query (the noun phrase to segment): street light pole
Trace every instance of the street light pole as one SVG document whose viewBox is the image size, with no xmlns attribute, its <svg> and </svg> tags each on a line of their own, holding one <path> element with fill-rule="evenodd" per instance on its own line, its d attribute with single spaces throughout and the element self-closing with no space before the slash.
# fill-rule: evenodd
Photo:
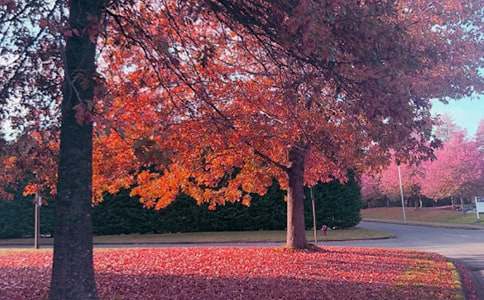
<svg viewBox="0 0 484 300">
<path fill-rule="evenodd" d="M 476 195 L 475 199 L 476 213 L 476 221 L 479 222 L 480 222 L 480 214 L 478 197 Z"/>
<path fill-rule="evenodd" d="M 317 245 L 317 231 L 316 216 L 315 205 L 315 201 L 313 191 L 313 187 L 310 188 L 310 193 L 312 204 L 313 223 L 313 227 L 314 241 L 315 245 Z"/>
<path fill-rule="evenodd" d="M 400 192 L 402 208 L 403 216 L 403 222 L 405 223 L 407 222 L 406 219 L 405 207 L 403 189 L 401 174 L 400 163 L 401 162 L 397 161 L 397 166 L 399 181 Z"/>
<path fill-rule="evenodd" d="M 35 194 L 34 203 L 34 246 L 35 250 L 40 248 L 40 242 L 39 244 L 40 238 L 40 208 L 42 204 L 42 200 L 40 195 L 37 193 Z"/>
</svg>

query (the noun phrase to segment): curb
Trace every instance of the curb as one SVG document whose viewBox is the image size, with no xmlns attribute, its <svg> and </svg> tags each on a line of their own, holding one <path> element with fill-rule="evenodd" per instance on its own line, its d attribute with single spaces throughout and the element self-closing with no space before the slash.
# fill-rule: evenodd
<svg viewBox="0 0 484 300">
<path fill-rule="evenodd" d="M 94 242 L 94 246 L 120 246 L 127 245 L 125 246 L 142 245 L 156 245 L 165 246 L 178 245 L 218 245 L 225 244 L 223 245 L 238 244 L 277 244 L 286 242 L 282 240 L 278 241 L 269 241 L 265 240 L 257 241 L 239 241 L 214 241 L 192 242 L 188 241 L 178 242 Z M 396 238 L 396 235 L 391 235 L 387 236 L 381 237 L 364 238 L 352 239 L 338 240 L 318 241 L 318 244 L 322 244 L 336 242 L 360 241 L 369 240 L 380 240 Z M 3 247 L 31 247 L 31 244 L 19 243 L 9 243 L 7 244 L 0 244 L 0 249 Z M 46 247 L 47 246 L 53 246 L 52 242 L 47 244 L 41 242 L 40 246 Z"/>
<path fill-rule="evenodd" d="M 426 227 L 443 228 L 454 229 L 477 230 L 484 230 L 484 226 L 474 225 L 459 225 L 440 223 L 436 223 L 416 222 L 412 222 L 412 221 L 404 223 L 400 221 L 389 220 L 381 219 L 372 219 L 366 218 L 361 221 L 368 222 L 381 223 L 394 224 L 412 226 L 421 226 Z"/>
<path fill-rule="evenodd" d="M 464 299 L 470 300 L 477 299 L 484 299 L 484 287 L 482 287 L 480 283 L 480 279 L 476 275 L 468 264 L 463 261 L 459 259 L 453 259 L 447 258 L 454 265 L 459 277 L 461 291 L 462 291 L 464 295 Z"/>
</svg>

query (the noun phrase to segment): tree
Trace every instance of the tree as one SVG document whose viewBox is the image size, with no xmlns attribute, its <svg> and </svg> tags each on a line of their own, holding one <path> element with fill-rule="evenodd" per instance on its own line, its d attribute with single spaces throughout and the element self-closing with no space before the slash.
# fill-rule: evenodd
<svg viewBox="0 0 484 300">
<path fill-rule="evenodd" d="M 478 128 L 475 135 L 476 142 L 479 149 L 479 151 L 484 152 L 484 119 L 483 119 L 481 120 L 480 120 Z"/>
<path fill-rule="evenodd" d="M 451 116 L 447 114 L 445 114 L 439 117 L 438 123 L 435 130 L 435 136 L 440 140 L 443 142 L 447 142 L 451 137 L 455 133 L 461 129 L 455 124 L 455 123 Z"/>
<path fill-rule="evenodd" d="M 0 75 L 0 121 L 9 120 L 20 139 L 13 143 L 19 151 L 10 152 L 6 161 L 9 166 L 21 165 L 34 167 L 22 169 L 6 176 L 13 178 L 32 173 L 33 183 L 26 192 L 40 191 L 40 185 L 49 184 L 52 191 L 57 193 L 57 210 L 52 281 L 50 299 L 97 299 L 92 260 L 92 238 L 90 217 L 91 181 L 92 122 L 79 122 L 76 111 L 93 101 L 97 29 L 105 1 L 71 1 L 67 4 L 62 1 L 1 1 L 0 30 L 3 37 L 0 45 L 2 56 Z M 44 151 L 38 151 L 33 159 L 28 156 L 37 145 L 48 145 L 37 149 L 45 150 L 53 147 L 49 143 L 49 134 L 53 133 L 51 140 L 56 141 L 60 123 L 60 141 L 59 158 Z M 54 168 L 49 162 L 58 162 L 58 172 L 52 172 Z M 45 162 L 41 160 L 43 156 L 50 157 Z M 62 113 L 58 115 L 60 103 Z M 57 188 L 53 187 L 57 177 Z M 69 12 L 68 18 L 63 14 Z M 29 134 L 34 138 L 28 139 Z"/>
<path fill-rule="evenodd" d="M 371 207 L 373 205 L 379 205 L 371 203 L 383 199 L 385 200 L 385 205 L 389 207 L 389 199 L 384 193 L 381 187 L 381 179 L 380 174 L 368 174 L 366 173 L 361 176 L 360 182 L 361 180 L 361 192 L 362 198 L 365 203 L 365 206 Z"/>
<path fill-rule="evenodd" d="M 435 152 L 436 160 L 424 164 L 425 172 L 425 177 L 422 183 L 422 192 L 428 197 L 435 199 L 454 197 L 460 198 L 462 203 L 463 198 L 475 196 L 478 188 L 482 183 L 479 182 L 484 171 L 479 151 L 475 141 L 466 139 L 466 135 L 465 131 L 458 131 L 452 135 L 449 141 L 440 149 Z"/>
<path fill-rule="evenodd" d="M 482 174 L 484 174 L 484 167 L 482 155 L 479 150 L 478 142 L 479 134 L 472 140 L 468 139 L 464 130 L 452 126 L 452 130 L 445 136 L 443 146 L 434 152 L 435 157 L 431 160 L 421 162 L 417 165 L 401 164 L 402 181 L 405 195 L 419 200 L 424 195 L 435 200 L 446 198 L 468 198 L 479 194 L 483 183 Z M 400 195 L 397 168 L 397 164 L 393 163 L 374 176 L 364 175 L 362 180 L 364 196 L 371 199 L 385 196 L 397 199 Z M 437 132 L 445 132 L 438 128 Z"/>
<path fill-rule="evenodd" d="M 56 222 L 52 279 L 49 299 L 97 299 L 96 286 L 93 265 L 92 225 L 90 212 L 92 189 L 92 142 L 93 124 L 84 116 L 86 107 L 93 103 L 96 68 L 95 62 L 98 28 L 105 1 L 94 0 L 84 1 L 74 1 L 69 2 L 69 17 L 68 24 L 73 33 L 67 36 L 64 54 L 64 78 L 61 122 L 56 205 Z"/>
<path fill-rule="evenodd" d="M 341 1 L 326 4 L 309 1 L 93 1 L 36 1 L 18 1 L 6 0 L 1 2 L 0 31 L 10 38 L 2 39 L 2 62 L 0 94 L 0 121 L 18 116 L 16 126 L 20 131 L 29 130 L 25 124 L 40 132 L 47 128 L 60 128 L 60 147 L 57 190 L 59 232 L 56 237 L 51 298 L 96 299 L 92 267 L 92 239 L 89 226 L 80 226 L 81 222 L 90 223 L 92 127 L 94 118 L 101 131 L 102 118 L 96 118 L 95 111 L 112 108 L 105 97 L 95 104 L 94 94 L 104 96 L 101 78 L 95 69 L 96 45 L 103 39 L 102 49 L 111 53 L 112 70 L 103 70 L 106 76 L 121 86 L 132 80 L 120 93 L 135 89 L 142 95 L 155 98 L 166 97 L 161 103 L 153 103 L 147 113 L 161 118 L 150 128 L 159 130 L 156 137 L 142 139 L 140 132 L 148 135 L 151 124 L 140 126 L 136 138 L 141 142 L 129 146 L 143 156 L 144 150 L 159 144 L 163 154 L 145 160 L 154 159 L 164 175 L 142 171 L 136 180 L 143 184 L 164 179 L 182 184 L 201 200 L 212 194 L 215 202 L 222 201 L 224 192 L 229 200 L 240 198 L 239 186 L 253 190 L 264 189 L 272 175 L 284 179 L 289 191 L 290 213 L 288 241 L 291 247 L 304 248 L 301 193 L 305 180 L 309 185 L 331 176 L 342 177 L 348 165 L 363 163 L 369 157 L 375 159 L 397 142 L 403 154 L 418 146 L 421 153 L 427 150 L 421 142 L 428 139 L 430 124 L 428 117 L 429 99 L 466 96 L 482 87 L 478 71 L 481 66 L 479 33 L 482 26 L 479 1 L 449 2 L 437 6 L 432 2 L 379 2 L 364 4 Z M 222 189 L 218 186 L 210 193 L 201 190 L 199 184 L 211 187 L 236 165 L 243 165 L 243 170 Z M 204 142 L 193 154 L 182 139 L 178 144 L 175 137 L 187 137 L 190 129 Z M 190 165 L 186 159 L 211 159 L 228 152 L 232 153 L 223 159 L 211 161 L 212 169 L 202 174 L 195 161 Z M 162 205 L 175 194 L 174 184 L 162 183 L 170 188 L 160 197 L 146 188 L 143 193 Z M 196 39 L 190 37 L 204 20 L 210 27 Z M 130 117 L 118 120 L 119 135 L 124 136 Z M 215 33 L 224 53 L 206 41 Z M 428 128 L 421 131 L 421 141 L 409 136 L 417 128 Z M 245 55 L 230 56 L 231 48 L 245 50 Z M 220 67 L 227 57 L 233 67 L 212 68 L 212 63 Z M 17 102 L 22 109 L 12 113 L 6 108 Z M 127 116 L 133 108 L 117 103 Z M 73 265 L 67 260 L 66 249 L 72 250 Z M 128 167 L 116 183 L 130 176 Z M 260 175 L 261 182 L 254 182 L 253 174 Z M 163 19 L 152 18 L 161 12 Z M 59 107 L 63 109 L 59 124 Z M 65 36 L 65 51 L 61 50 Z M 266 93 L 262 98 L 258 90 Z"/>
<path fill-rule="evenodd" d="M 167 51 L 162 40 L 158 40 L 154 43 L 148 43 L 151 35 L 141 29 L 149 27 L 142 15 L 161 7 L 170 8 L 175 7 L 181 18 L 186 17 L 192 22 L 198 13 L 210 10 L 230 24 L 240 23 L 259 39 L 266 34 L 268 40 L 277 41 L 277 33 L 282 31 L 277 27 L 293 7 L 283 2 L 261 1 L 256 5 L 251 1 L 187 1 L 188 5 L 172 1 L 159 1 L 149 2 L 123 1 L 18 1 L 6 0 L 1 2 L 0 31 L 5 38 L 1 40 L 2 60 L 0 95 L 0 122 L 19 118 L 14 124 L 17 130 L 27 132 L 31 130 L 26 124 L 33 123 L 32 129 L 42 131 L 52 126 L 60 130 L 60 142 L 57 193 L 57 225 L 51 295 L 51 299 L 95 299 L 96 295 L 92 264 L 92 239 L 89 213 L 92 190 L 91 166 L 94 96 L 101 85 L 96 80 L 100 78 L 96 72 L 96 48 L 101 28 L 107 28 L 108 20 L 118 26 L 119 32 L 102 31 L 102 35 L 109 37 L 114 33 L 120 34 L 134 41 L 143 40 L 137 45 L 150 54 L 155 54 L 157 58 L 173 58 Z M 13 102 L 19 102 L 21 109 L 13 112 L 6 108 Z M 127 20 L 133 30 L 126 32 L 122 24 Z M 59 102 L 62 112 L 59 128 Z M 65 49 L 62 41 L 65 37 Z M 174 58 L 172 64 L 177 64 Z"/>
<path fill-rule="evenodd" d="M 55 192 L 56 173 L 51 171 L 56 168 L 57 162 L 56 154 L 58 151 L 58 142 L 54 134 L 49 131 L 41 132 L 33 131 L 28 134 L 19 135 L 14 141 L 4 141 L 1 146 L 0 151 L 0 163 L 2 167 L 0 170 L 0 198 L 10 200 L 14 198 L 14 194 L 18 192 L 28 195 L 38 192 L 43 192 L 47 194 Z M 24 182 L 28 184 L 18 184 Z M 46 188 L 39 188 L 42 186 Z"/>
<path fill-rule="evenodd" d="M 422 206 L 421 197 L 421 185 L 422 177 L 426 175 L 419 165 L 401 164 L 400 169 L 402 182 L 402 186 L 404 195 L 407 199 L 407 204 L 408 206 L 411 199 L 415 204 L 418 199 L 419 206 Z M 400 199 L 400 185 L 398 173 L 398 168 L 397 163 L 393 162 L 381 173 L 380 188 L 384 194 L 390 198 L 396 199 Z"/>
<path fill-rule="evenodd" d="M 302 188 L 333 178 L 343 178 L 348 166 L 363 170 L 367 166 L 377 167 L 384 163 L 392 149 L 397 149 L 395 155 L 400 159 L 420 159 L 431 155 L 431 136 L 430 99 L 456 98 L 480 90 L 481 79 L 478 74 L 475 59 L 479 43 L 473 35 L 462 34 L 462 19 L 472 23 L 477 21 L 472 2 L 460 7 L 449 1 L 445 9 L 408 2 L 399 6 L 339 4 L 329 8 L 307 1 L 301 1 L 294 10 L 294 18 L 285 23 L 288 39 L 301 55 L 308 55 L 308 61 L 287 59 L 278 51 L 267 52 L 254 40 L 220 24 L 209 15 L 200 16 L 203 26 L 191 23 L 189 32 L 183 20 L 177 20 L 176 26 L 161 33 L 169 52 L 181 54 L 171 58 L 177 62 L 177 73 L 168 72 L 163 66 L 155 71 L 143 65 L 144 52 L 118 48 L 106 59 L 111 62 L 106 77 L 111 90 L 118 90 L 108 109 L 117 120 L 130 120 L 133 125 L 110 123 L 118 131 L 105 133 L 99 141 L 98 164 L 96 181 L 107 190 L 133 185 L 138 186 L 131 192 L 149 206 L 165 207 L 180 190 L 192 196 L 199 202 L 222 203 L 246 198 L 249 192 L 263 193 L 275 177 L 288 192 L 288 223 L 287 246 L 293 248 L 305 248 Z M 172 14 L 162 10 L 153 15 L 154 24 L 165 24 Z M 107 173 L 100 164 L 109 158 L 115 162 Z M 127 69 L 123 78 L 109 75 L 109 70 L 115 74 Z M 129 39 L 122 39 L 115 42 L 129 45 Z M 166 78 L 161 89 L 156 79 Z M 197 74 L 196 80 L 187 80 L 193 73 Z M 200 47 L 207 42 L 214 47 Z M 293 36 L 305 28 L 304 34 Z M 449 87 L 449 80 L 457 83 Z"/>
<path fill-rule="evenodd" d="M 480 156 L 480 161 L 479 161 L 481 168 L 481 177 L 480 182 L 478 185 L 477 194 L 480 195 L 484 195 L 484 118 L 482 121 L 481 119 L 477 130 L 475 135 L 475 139 L 476 145 L 481 155 Z"/>
</svg>

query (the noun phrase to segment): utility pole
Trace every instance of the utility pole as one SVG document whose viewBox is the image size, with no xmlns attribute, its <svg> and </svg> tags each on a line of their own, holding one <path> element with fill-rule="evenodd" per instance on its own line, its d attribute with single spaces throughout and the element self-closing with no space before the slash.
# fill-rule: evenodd
<svg viewBox="0 0 484 300">
<path fill-rule="evenodd" d="M 405 207 L 403 189 L 402 180 L 401 175 L 400 162 L 401 161 L 397 160 L 397 166 L 399 181 L 400 192 L 402 208 L 403 216 L 403 222 L 405 223 L 407 222 L 406 219 Z"/>
<path fill-rule="evenodd" d="M 40 209 L 42 204 L 42 200 L 41 196 L 37 193 L 35 194 L 34 203 L 34 246 L 35 250 L 40 248 L 40 242 L 39 244 L 40 238 Z"/>
<path fill-rule="evenodd" d="M 477 195 L 475 198 L 476 214 L 476 221 L 479 222 L 480 222 L 480 207 Z"/>
<path fill-rule="evenodd" d="M 314 241 L 315 245 L 317 245 L 317 231 L 316 216 L 315 205 L 315 201 L 313 191 L 313 187 L 310 188 L 310 193 L 312 204 L 313 223 L 313 227 Z"/>
</svg>

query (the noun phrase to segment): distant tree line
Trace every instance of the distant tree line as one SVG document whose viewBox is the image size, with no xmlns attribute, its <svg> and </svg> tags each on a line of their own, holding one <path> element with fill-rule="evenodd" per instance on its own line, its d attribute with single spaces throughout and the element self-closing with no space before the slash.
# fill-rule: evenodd
<svg viewBox="0 0 484 300">
<path fill-rule="evenodd" d="M 400 165 L 401 177 L 405 205 L 417 207 L 440 205 L 448 205 L 464 207 L 465 203 L 473 203 L 475 196 L 484 196 L 484 120 L 481 120 L 475 135 L 470 137 L 465 130 L 457 126 L 450 117 L 444 115 L 441 120 L 442 124 L 435 128 L 435 136 L 442 142 L 442 146 L 434 151 L 435 160 L 422 161 L 418 164 L 407 164 L 403 163 Z M 364 174 L 361 181 L 364 206 L 372 207 L 385 206 L 401 206 L 400 185 L 396 160 L 394 160 L 388 167 L 378 174 Z"/>
</svg>

